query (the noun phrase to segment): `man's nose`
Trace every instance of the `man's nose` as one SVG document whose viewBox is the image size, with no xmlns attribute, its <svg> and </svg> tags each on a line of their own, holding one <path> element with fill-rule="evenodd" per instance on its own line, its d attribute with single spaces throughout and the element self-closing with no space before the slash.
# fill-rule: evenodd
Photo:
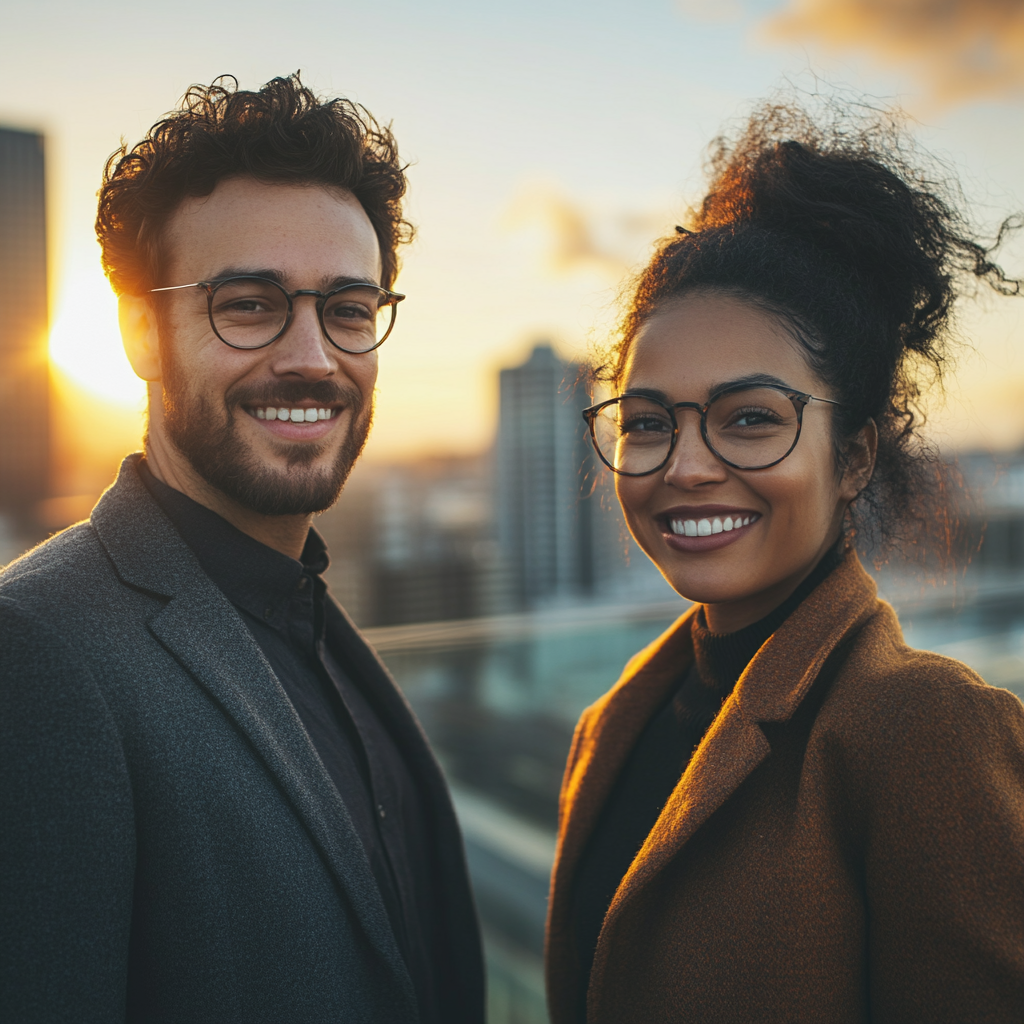
<svg viewBox="0 0 1024 1024">
<path fill-rule="evenodd" d="M 665 482 L 680 489 L 689 489 L 710 483 L 721 482 L 727 478 L 727 469 L 705 443 L 701 432 L 700 413 L 695 409 L 680 409 L 676 411 L 679 431 L 675 446 L 664 471 Z"/>
<path fill-rule="evenodd" d="M 274 373 L 281 376 L 296 375 L 308 379 L 319 379 L 333 374 L 337 368 L 336 350 L 323 332 L 318 314 L 316 297 L 303 295 L 293 298 L 293 311 L 290 323 L 280 338 L 272 345 L 273 367 Z"/>
</svg>

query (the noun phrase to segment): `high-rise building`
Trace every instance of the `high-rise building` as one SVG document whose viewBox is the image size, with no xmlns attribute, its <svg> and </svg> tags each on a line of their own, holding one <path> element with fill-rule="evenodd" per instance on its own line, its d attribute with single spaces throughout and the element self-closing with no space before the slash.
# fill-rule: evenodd
<svg viewBox="0 0 1024 1024">
<path fill-rule="evenodd" d="M 580 412 L 590 404 L 580 365 L 560 360 L 548 343 L 538 343 L 524 364 L 501 370 L 499 423 L 497 447 L 497 517 L 499 545 L 513 573 L 517 601 L 521 607 L 534 607 L 549 600 L 589 595 L 594 585 L 594 502 L 588 498 L 594 479 L 594 461 Z"/>
<path fill-rule="evenodd" d="M 44 138 L 36 133 L 0 128 L 0 333 L 0 489 L 0 511 L 30 517 L 37 503 L 48 496 L 50 460 L 47 334 L 48 310 L 44 159 Z"/>
</svg>

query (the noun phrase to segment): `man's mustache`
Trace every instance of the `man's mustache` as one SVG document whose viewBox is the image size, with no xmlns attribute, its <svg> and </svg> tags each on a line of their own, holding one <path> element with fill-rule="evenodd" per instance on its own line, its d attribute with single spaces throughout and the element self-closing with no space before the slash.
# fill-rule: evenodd
<svg viewBox="0 0 1024 1024">
<path fill-rule="evenodd" d="M 261 386 L 253 385 L 238 385 L 228 390 L 225 397 L 228 405 L 259 406 L 297 406 L 304 402 L 312 402 L 322 406 L 333 406 L 344 405 L 359 413 L 363 403 L 363 398 L 357 387 L 326 379 L 312 382 L 296 381 L 280 381 Z"/>
</svg>

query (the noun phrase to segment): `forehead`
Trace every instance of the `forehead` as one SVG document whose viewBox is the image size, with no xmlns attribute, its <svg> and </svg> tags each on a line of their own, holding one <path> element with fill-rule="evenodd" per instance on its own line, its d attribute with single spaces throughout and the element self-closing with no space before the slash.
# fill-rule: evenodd
<svg viewBox="0 0 1024 1024">
<path fill-rule="evenodd" d="M 226 267 L 252 270 L 273 269 L 283 273 L 287 283 L 302 277 L 348 276 L 379 280 L 381 269 L 379 244 L 374 229 L 360 203 L 347 191 L 316 185 L 260 182 L 250 178 L 231 178 L 220 182 L 209 196 L 186 198 L 170 218 L 163 235 L 165 273 L 197 280 L 213 277 Z"/>
<path fill-rule="evenodd" d="M 661 391 L 676 401 L 704 401 L 716 387 L 757 373 L 778 378 L 796 389 L 809 392 L 820 391 L 823 383 L 810 367 L 799 344 L 775 318 L 743 299 L 718 293 L 695 293 L 666 302 L 641 328 L 628 355 L 623 380 L 624 389 L 645 388 Z"/>
</svg>

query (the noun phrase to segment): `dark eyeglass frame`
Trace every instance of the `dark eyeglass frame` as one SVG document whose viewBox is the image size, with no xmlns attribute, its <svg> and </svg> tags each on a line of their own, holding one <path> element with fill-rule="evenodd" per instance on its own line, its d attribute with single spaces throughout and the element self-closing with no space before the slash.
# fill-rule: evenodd
<svg viewBox="0 0 1024 1024">
<path fill-rule="evenodd" d="M 377 349 L 386 341 L 393 329 L 397 316 L 397 304 L 405 299 L 406 295 L 385 289 L 371 281 L 360 281 L 350 282 L 326 293 L 313 289 L 299 289 L 289 293 L 278 281 L 257 275 L 233 275 L 229 277 L 172 286 L 150 289 L 152 293 L 167 292 L 198 287 L 206 292 L 208 315 L 211 327 L 218 339 L 228 346 L 241 351 L 257 351 L 272 344 L 286 332 L 292 321 L 294 309 L 293 300 L 301 296 L 315 296 L 317 314 L 322 333 L 335 348 L 348 354 L 366 354 Z M 242 346 L 234 344 L 223 337 L 217 329 L 214 319 L 213 304 L 215 293 L 224 285 L 239 281 L 256 281 L 276 287 L 287 299 L 288 307 L 283 326 L 269 341 L 257 346 Z M 356 350 L 346 349 L 335 341 L 326 327 L 323 316 L 324 307 L 329 299 L 339 294 L 357 288 L 373 288 L 386 297 L 382 305 L 389 305 L 392 310 L 392 316 L 387 329 L 371 348 Z"/>
<path fill-rule="evenodd" d="M 658 472 L 666 466 L 672 458 L 679 434 L 679 426 L 675 411 L 679 409 L 692 409 L 700 414 L 700 429 L 702 440 L 710 452 L 725 465 L 738 470 L 763 470 L 777 465 L 790 455 L 795 448 L 801 435 L 803 410 L 812 400 L 842 408 L 841 403 L 798 391 L 782 385 L 747 383 L 728 388 L 718 393 L 706 403 L 684 402 L 669 404 L 645 394 L 628 392 L 583 410 L 582 417 L 588 425 L 592 444 L 603 464 L 616 474 L 631 477 L 642 477 Z M 793 404 L 797 419 L 797 430 L 793 441 L 788 450 L 776 460 L 759 466 L 740 466 L 726 458 L 716 450 L 708 435 L 707 426 L 707 411 L 717 400 L 740 391 L 766 389 L 778 392 L 786 396 Z M 605 457 L 600 448 L 596 434 L 596 420 L 602 409 L 621 401 L 625 398 L 641 398 L 665 409 L 673 425 L 673 431 L 666 456 L 659 465 L 642 472 L 628 472 L 615 468 Z"/>
</svg>

